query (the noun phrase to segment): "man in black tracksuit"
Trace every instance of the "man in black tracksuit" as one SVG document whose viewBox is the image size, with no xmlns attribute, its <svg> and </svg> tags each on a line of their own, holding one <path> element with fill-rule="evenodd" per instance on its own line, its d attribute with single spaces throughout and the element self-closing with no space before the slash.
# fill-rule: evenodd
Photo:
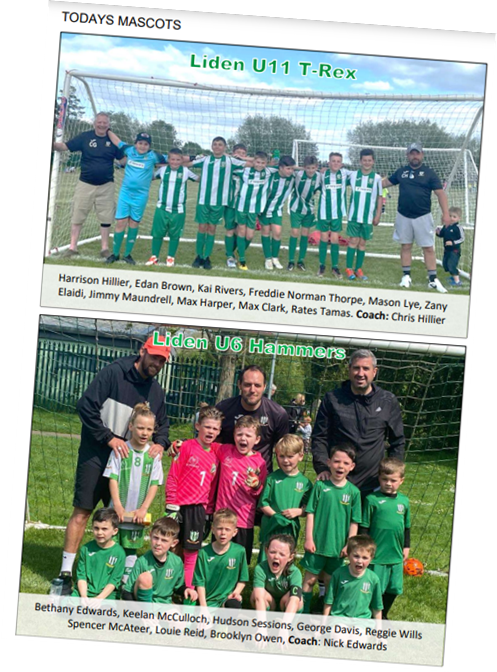
<svg viewBox="0 0 497 672">
<path fill-rule="evenodd" d="M 325 395 L 318 410 L 312 434 L 313 464 L 319 480 L 329 479 L 330 475 L 327 462 L 331 448 L 339 443 L 350 442 L 356 450 L 356 466 L 349 476 L 349 480 L 360 489 L 363 496 L 378 486 L 378 469 L 387 449 L 388 455 L 402 460 L 404 456 L 404 432 L 400 406 L 395 395 L 382 389 L 373 383 L 377 372 L 375 355 L 367 350 L 358 350 L 351 355 L 349 367 L 349 379 L 338 388 Z"/>
</svg>

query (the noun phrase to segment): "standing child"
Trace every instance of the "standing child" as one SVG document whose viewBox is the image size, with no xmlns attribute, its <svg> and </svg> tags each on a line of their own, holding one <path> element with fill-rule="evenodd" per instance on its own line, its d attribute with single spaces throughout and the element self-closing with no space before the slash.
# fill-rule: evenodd
<svg viewBox="0 0 497 672">
<path fill-rule="evenodd" d="M 241 180 L 238 171 L 233 171 L 230 193 L 229 192 L 228 204 L 225 210 L 224 218 L 225 224 L 225 240 L 226 264 L 228 268 L 237 268 L 237 263 L 234 254 L 237 243 L 236 227 L 237 229 L 236 207 L 241 186 Z M 232 153 L 232 157 L 244 161 L 247 159 L 247 149 L 244 144 L 239 143 L 234 145 Z"/>
<path fill-rule="evenodd" d="M 281 243 L 283 206 L 292 192 L 294 181 L 295 160 L 290 156 L 282 156 L 279 160 L 277 171 L 272 174 L 269 180 L 267 203 L 264 211 L 260 216 L 260 221 L 262 226 L 261 239 L 265 261 L 265 270 L 280 269 L 284 268 L 278 258 Z"/>
<path fill-rule="evenodd" d="M 343 168 L 343 155 L 337 152 L 331 152 L 329 156 L 328 168 L 321 177 L 321 192 L 318 209 L 318 217 L 317 228 L 320 232 L 319 253 L 319 267 L 318 276 L 323 277 L 325 272 L 328 243 L 331 242 L 331 263 L 333 276 L 338 279 L 343 278 L 339 269 L 339 235 L 342 230 L 342 221 L 346 213 L 346 192 L 347 178 L 350 172 Z"/>
<path fill-rule="evenodd" d="M 195 426 L 198 433 L 196 438 L 182 442 L 179 453 L 175 457 L 171 465 L 166 485 L 166 516 L 176 518 L 180 525 L 180 545 L 183 551 L 186 585 L 192 588 L 194 571 L 198 553 L 202 544 L 207 516 L 213 514 L 218 466 L 217 450 L 220 445 L 214 442 L 220 432 L 223 415 L 218 409 L 208 406 L 200 410 L 198 421 Z"/>
<path fill-rule="evenodd" d="M 254 154 L 252 167 L 247 167 L 241 171 L 239 178 L 241 185 L 236 206 L 237 236 L 237 243 L 239 259 L 238 267 L 242 270 L 247 270 L 246 257 L 246 251 L 253 239 L 258 215 L 266 208 L 269 179 L 273 170 L 267 168 L 268 155 L 264 152 L 259 151 Z"/>
<path fill-rule="evenodd" d="M 462 215 L 462 210 L 458 207 L 450 207 L 449 212 L 451 223 L 437 228 L 436 235 L 443 239 L 444 245 L 443 269 L 451 275 L 450 284 L 454 287 L 461 287 L 462 283 L 459 276 L 458 266 L 461 254 L 461 245 L 464 241 L 465 237 L 464 230 L 459 223 Z"/>
<path fill-rule="evenodd" d="M 289 244 L 289 253 L 287 270 L 292 271 L 295 266 L 295 255 L 298 241 L 300 235 L 299 252 L 297 266 L 300 270 L 306 271 L 304 261 L 306 254 L 310 229 L 314 224 L 314 200 L 316 192 L 321 188 L 321 175 L 318 171 L 318 159 L 314 156 L 305 156 L 303 163 L 303 170 L 298 170 L 295 174 L 295 182 L 294 191 L 290 199 L 289 210 L 290 214 L 291 230 Z"/>
<path fill-rule="evenodd" d="M 185 222 L 185 207 L 187 192 L 187 180 L 198 181 L 198 177 L 183 165 L 183 154 L 179 148 L 171 148 L 168 154 L 168 165 L 159 168 L 158 173 L 161 179 L 157 205 L 154 215 L 152 227 L 152 243 L 151 256 L 145 265 L 157 265 L 164 237 L 169 234 L 169 246 L 166 267 L 174 267 L 175 257 L 183 230 Z"/>
<path fill-rule="evenodd" d="M 116 224 L 113 242 L 113 254 L 107 258 L 106 263 L 112 264 L 120 259 L 120 252 L 126 229 L 128 227 L 124 261 L 132 266 L 136 263 L 131 255 L 138 233 L 138 228 L 144 213 L 148 200 L 150 185 L 152 181 L 156 164 L 165 164 L 167 159 L 161 154 L 151 149 L 151 136 L 147 133 L 138 133 L 134 146 L 128 145 L 120 140 L 115 133 L 109 130 L 108 135 L 112 143 L 122 149 L 127 159 L 124 177 L 118 199 L 116 214 Z"/>
<path fill-rule="evenodd" d="M 216 228 L 225 215 L 225 210 L 229 203 L 230 192 L 232 188 L 233 169 L 237 166 L 245 166 L 246 162 L 226 154 L 226 140 L 219 135 L 212 140 L 212 155 L 195 160 L 187 165 L 201 166 L 201 174 L 195 220 L 198 224 L 198 229 L 196 245 L 196 257 L 192 265 L 195 268 L 212 269 L 210 258 L 214 245 Z"/>
<path fill-rule="evenodd" d="M 150 443 L 155 427 L 155 416 L 146 403 L 139 403 L 134 407 L 129 426 L 130 438 L 127 444 L 129 452 L 126 458 L 111 451 L 103 476 L 109 478 L 109 488 L 113 506 L 119 518 L 119 540 L 126 553 L 125 571 L 123 577 L 123 584 L 125 584 L 137 559 L 136 551 L 144 545 L 144 524 L 147 513 L 155 497 L 159 485 L 163 485 L 163 472 L 160 455 L 152 459 L 148 454 Z"/>
<path fill-rule="evenodd" d="M 197 592 L 185 586 L 182 560 L 172 551 L 178 542 L 179 524 L 171 518 L 164 517 L 157 520 L 152 527 L 150 537 L 151 549 L 139 558 L 134 567 L 127 584 L 122 594 L 122 599 L 143 602 L 171 604 L 173 595 L 178 595 L 186 600 L 197 601 Z"/>
<path fill-rule="evenodd" d="M 269 538 L 276 534 L 284 534 L 292 536 L 296 544 L 300 530 L 300 522 L 299 518 L 305 514 L 305 508 L 313 486 L 310 481 L 299 469 L 299 463 L 303 460 L 304 452 L 304 445 L 302 439 L 294 434 L 287 434 L 279 440 L 275 447 L 276 456 L 279 468 L 268 476 L 259 501 L 259 507 L 263 514 L 260 533 L 260 540 L 261 544 L 258 562 L 265 560 L 265 548 Z"/>
<path fill-rule="evenodd" d="M 200 606 L 232 608 L 241 608 L 242 602 L 242 592 L 249 577 L 248 567 L 244 548 L 238 544 L 231 541 L 237 532 L 237 516 L 234 511 L 225 508 L 219 510 L 214 514 L 212 528 L 212 542 L 199 551 L 193 581 L 197 593 Z"/>
<path fill-rule="evenodd" d="M 379 471 L 379 477 L 380 489 L 369 494 L 365 500 L 361 532 L 369 533 L 376 543 L 376 553 L 371 568 L 378 577 L 380 582 L 383 599 L 383 618 L 387 618 L 388 612 L 397 596 L 403 593 L 403 563 L 408 558 L 410 547 L 410 511 L 408 497 L 397 491 L 404 481 L 405 469 L 405 463 L 395 458 L 384 458 L 380 464 Z"/>
<path fill-rule="evenodd" d="M 301 613 L 303 609 L 302 592 L 302 576 L 300 571 L 293 563 L 295 556 L 295 541 L 291 535 L 280 534 L 271 537 L 268 541 L 266 548 L 267 559 L 256 566 L 254 574 L 251 602 L 255 609 L 262 612 L 269 610 L 290 613 Z"/>
<path fill-rule="evenodd" d="M 382 183 L 381 176 L 373 171 L 375 159 L 373 149 L 361 149 L 360 154 L 360 169 L 350 173 L 348 179 L 351 189 L 350 204 L 348 216 L 347 235 L 350 236 L 346 256 L 346 274 L 350 281 L 358 278 L 362 280 L 368 280 L 361 269 L 364 261 L 367 241 L 373 237 L 373 227 L 378 225 L 381 217 L 382 203 Z M 354 261 L 357 250 L 357 256 L 354 269 Z"/>
<path fill-rule="evenodd" d="M 304 443 L 304 452 L 306 453 L 310 451 L 312 432 L 312 418 L 308 415 L 303 415 L 302 419 L 297 428 L 297 433 L 302 439 Z"/>
<path fill-rule="evenodd" d="M 267 470 L 266 463 L 262 455 L 254 450 L 260 439 L 260 422 L 252 416 L 242 416 L 236 421 L 233 432 L 235 444 L 223 444 L 218 450 L 220 469 L 216 509 L 230 508 L 238 515 L 238 532 L 234 540 L 245 548 L 248 563 L 250 563 L 253 548 L 254 526 L 257 502 L 266 478 Z"/>
<path fill-rule="evenodd" d="M 119 519 L 115 511 L 109 508 L 103 508 L 95 511 L 92 520 L 92 530 L 94 539 L 82 547 L 76 571 L 77 587 L 73 590 L 73 595 L 83 598 L 108 599 L 115 599 L 117 589 L 120 585 L 124 570 L 125 554 L 123 548 L 113 539 L 118 532 Z"/>
<path fill-rule="evenodd" d="M 313 588 L 321 572 L 327 588 L 331 576 L 336 569 L 342 566 L 348 538 L 357 534 L 358 526 L 361 521 L 361 498 L 359 489 L 347 480 L 348 475 L 355 467 L 355 449 L 349 444 L 343 443 L 332 448 L 327 464 L 330 471 L 330 479 L 315 482 L 307 507 L 307 516 L 305 540 L 305 553 L 301 565 L 305 570 L 303 590 L 304 612 L 309 614 Z"/>
<path fill-rule="evenodd" d="M 341 616 L 352 618 L 373 618 L 381 622 L 383 605 L 381 595 L 380 581 L 374 572 L 368 567 L 375 555 L 376 545 L 372 538 L 366 535 L 359 535 L 350 538 L 347 544 L 346 554 L 349 560 L 349 564 L 335 571 L 331 579 L 325 598 L 324 615 Z"/>
</svg>

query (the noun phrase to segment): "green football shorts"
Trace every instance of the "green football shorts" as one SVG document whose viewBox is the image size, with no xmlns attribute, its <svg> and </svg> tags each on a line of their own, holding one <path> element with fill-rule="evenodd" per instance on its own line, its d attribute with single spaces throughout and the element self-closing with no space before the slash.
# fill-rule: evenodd
<svg viewBox="0 0 497 672">
<path fill-rule="evenodd" d="M 152 237 L 157 238 L 164 238 L 165 236 L 169 236 L 169 238 L 180 238 L 183 231 L 185 220 L 185 213 L 177 213 L 169 212 L 161 208 L 156 208 L 154 215 L 152 229 Z"/>
<path fill-rule="evenodd" d="M 330 575 L 344 564 L 343 558 L 329 557 L 306 551 L 300 565 L 311 574 L 318 575 L 323 569 L 326 574 Z"/>
<path fill-rule="evenodd" d="M 218 225 L 224 217 L 225 213 L 225 206 L 214 206 L 202 205 L 198 204 L 196 208 L 195 221 L 199 224 L 203 224 Z"/>
<path fill-rule="evenodd" d="M 337 232 L 342 232 L 342 220 L 338 219 L 326 220 L 318 219 L 317 224 L 317 229 L 321 232 L 330 232 L 328 231 Z"/>
<path fill-rule="evenodd" d="M 294 212 L 290 212 L 291 228 L 310 228 L 315 224 L 314 215 L 311 211 L 306 214 L 298 213 Z"/>
<path fill-rule="evenodd" d="M 368 567 L 379 577 L 382 594 L 386 592 L 396 595 L 401 595 L 403 592 L 403 562 L 386 565 L 372 564 Z"/>
<path fill-rule="evenodd" d="M 349 221 L 347 225 L 347 235 L 351 237 L 356 237 L 361 238 L 364 240 L 370 240 L 373 236 L 373 224 L 363 224 L 353 221 Z"/>
</svg>

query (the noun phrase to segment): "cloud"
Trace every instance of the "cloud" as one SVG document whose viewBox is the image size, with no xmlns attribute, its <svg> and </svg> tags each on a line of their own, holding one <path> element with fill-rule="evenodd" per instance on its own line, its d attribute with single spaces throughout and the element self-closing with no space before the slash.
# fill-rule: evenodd
<svg viewBox="0 0 497 672">
<path fill-rule="evenodd" d="M 389 82 L 385 81 L 366 81 L 364 82 L 359 82 L 351 84 L 351 88 L 359 89 L 364 91 L 385 92 L 394 90 Z"/>
<path fill-rule="evenodd" d="M 402 88 L 413 88 L 415 87 L 417 83 L 412 79 L 407 79 L 393 78 L 392 80 L 395 85 Z"/>
</svg>

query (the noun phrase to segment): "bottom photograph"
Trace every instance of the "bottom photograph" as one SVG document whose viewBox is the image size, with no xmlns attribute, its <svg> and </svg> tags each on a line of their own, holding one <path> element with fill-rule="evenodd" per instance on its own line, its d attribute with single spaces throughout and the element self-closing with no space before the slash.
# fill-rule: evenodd
<svg viewBox="0 0 497 672">
<path fill-rule="evenodd" d="M 442 665 L 466 348 L 456 346 L 221 329 L 101 319 L 41 316 L 39 330 L 17 629 L 21 635 L 377 661 Z"/>
</svg>

